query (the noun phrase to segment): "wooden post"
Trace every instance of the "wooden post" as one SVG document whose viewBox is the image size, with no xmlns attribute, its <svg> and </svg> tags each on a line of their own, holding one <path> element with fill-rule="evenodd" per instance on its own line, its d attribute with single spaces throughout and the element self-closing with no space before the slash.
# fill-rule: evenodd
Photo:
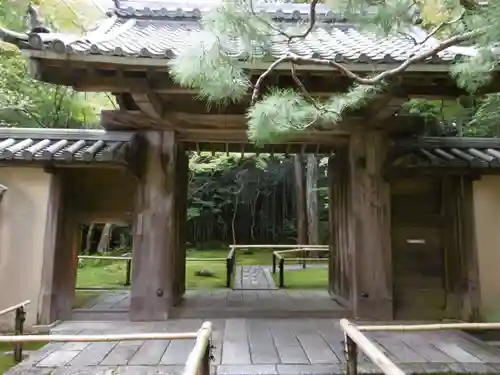
<svg viewBox="0 0 500 375">
<path fill-rule="evenodd" d="M 356 131 L 350 134 L 349 153 L 350 181 L 350 217 L 349 224 L 350 228 L 349 244 L 354 275 L 352 289 L 353 310 L 356 317 L 370 319 L 391 320 L 393 316 L 392 295 L 392 272 L 390 198 L 390 188 L 383 176 L 383 167 L 386 156 L 388 139 L 382 131 Z"/>
<path fill-rule="evenodd" d="M 285 259 L 282 257 L 279 262 L 279 287 L 282 288 L 284 287 L 284 265 Z"/>
<path fill-rule="evenodd" d="M 227 257 L 226 260 L 226 288 L 230 288 L 231 286 L 232 267 L 232 257 Z"/>
<path fill-rule="evenodd" d="M 275 274 L 276 272 L 276 256 L 273 251 L 272 268 L 272 273 Z"/>
<path fill-rule="evenodd" d="M 174 305 L 178 305 L 181 301 L 185 293 L 186 275 L 186 248 L 187 234 L 186 236 L 188 186 L 189 174 L 189 162 L 188 155 L 180 145 L 177 145 L 177 152 L 176 174 L 175 189 L 175 198 L 176 222 L 177 247 L 174 253 Z"/>
<path fill-rule="evenodd" d="M 68 187 L 66 173 L 62 170 L 47 169 L 46 172 L 51 174 L 51 183 L 49 193 L 47 220 L 46 224 L 42 270 L 42 275 L 39 306 L 39 312 L 37 322 L 41 324 L 49 324 L 57 320 L 66 320 L 71 317 L 76 279 L 78 244 L 78 223 L 75 216 L 74 201 L 75 197 Z"/>
<path fill-rule="evenodd" d="M 336 154 L 330 157 L 328 165 L 329 205 L 330 241 L 329 272 L 329 292 L 350 303 L 353 283 L 353 271 L 351 263 L 352 255 L 352 248 L 349 241 L 351 234 L 351 228 L 349 224 L 350 217 L 349 213 L 350 207 L 349 168 L 347 150 L 338 150 Z"/>
<path fill-rule="evenodd" d="M 178 244 L 175 203 L 176 153 L 175 133 L 171 131 L 146 131 L 138 136 L 135 158 L 141 161 L 137 167 L 138 186 L 137 190 L 134 229 L 132 276 L 133 281 L 131 291 L 130 319 L 134 321 L 159 321 L 168 319 L 173 302 L 174 254 L 177 250 Z"/>
<path fill-rule="evenodd" d="M 130 259 L 126 261 L 126 278 L 124 286 L 130 286 L 131 284 L 131 261 Z"/>
<path fill-rule="evenodd" d="M 25 311 L 24 306 L 20 306 L 22 307 L 17 308 L 15 312 L 15 335 L 22 336 L 24 332 L 24 323 L 26 319 L 26 315 Z M 15 363 L 20 363 L 23 358 L 22 350 L 23 350 L 23 342 L 14 343 L 14 359 Z"/>
</svg>

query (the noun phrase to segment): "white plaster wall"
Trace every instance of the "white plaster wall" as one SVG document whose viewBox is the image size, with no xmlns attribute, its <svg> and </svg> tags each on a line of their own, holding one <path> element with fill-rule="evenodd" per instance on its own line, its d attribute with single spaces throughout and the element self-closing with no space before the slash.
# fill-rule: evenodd
<svg viewBox="0 0 500 375">
<path fill-rule="evenodd" d="M 24 300 L 31 300 L 31 304 L 28 306 L 26 326 L 28 328 L 36 323 L 42 272 L 44 241 L 50 184 L 52 176 L 39 168 L 8 167 L 0 169 L 0 184 L 5 185 L 8 189 L 0 203 L 0 310 Z M 13 314 L 7 317 L 0 317 L 0 329 L 13 329 Z"/>
<path fill-rule="evenodd" d="M 483 318 L 489 321 L 500 321 L 500 176 L 482 176 L 481 179 L 474 181 L 473 185 L 475 225 L 479 272 L 479 277 L 481 292 L 481 314 Z"/>
</svg>

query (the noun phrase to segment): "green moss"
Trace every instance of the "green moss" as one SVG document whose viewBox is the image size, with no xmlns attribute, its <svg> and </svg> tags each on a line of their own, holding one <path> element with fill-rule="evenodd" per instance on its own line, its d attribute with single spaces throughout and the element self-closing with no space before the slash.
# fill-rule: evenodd
<svg viewBox="0 0 500 375">
<path fill-rule="evenodd" d="M 3 374 L 6 372 L 15 365 L 14 360 L 12 355 L 8 355 L 0 354 L 0 373 Z"/>
<path fill-rule="evenodd" d="M 284 280 L 285 288 L 290 289 L 327 289 L 328 281 L 328 268 L 308 268 L 304 269 L 290 270 L 285 270 L 284 276 Z M 279 272 L 277 272 L 273 277 L 278 286 L 279 280 Z"/>
<path fill-rule="evenodd" d="M 226 263 L 225 259 L 228 253 L 229 249 L 199 250 L 190 249 L 187 253 L 188 258 L 208 259 L 221 258 L 222 260 L 216 262 L 198 261 L 187 261 L 186 270 L 186 286 L 191 289 L 200 288 L 205 289 L 224 288 L 226 280 Z M 84 265 L 78 269 L 77 280 L 77 288 L 89 288 L 96 287 L 112 289 L 124 288 L 126 273 L 126 262 L 122 261 L 98 260 L 85 260 Z M 272 252 L 268 250 L 263 250 L 255 249 L 254 254 L 242 254 L 241 251 L 237 253 L 237 265 L 268 265 L 272 263 Z M 80 307 L 87 304 L 89 300 L 98 296 L 98 292 L 78 292 L 76 298 L 75 307 Z M 195 273 L 203 268 L 215 273 L 214 277 L 209 277 L 197 276 Z"/>
<path fill-rule="evenodd" d="M 13 343 L 0 343 L 0 374 L 4 374 L 8 370 L 16 365 L 14 358 L 12 353 L 6 354 L 4 353 L 13 351 Z M 23 344 L 23 350 L 28 350 L 33 351 L 37 350 L 41 348 L 47 344 L 47 342 L 31 342 Z M 28 356 L 24 353 L 23 357 L 25 358 Z"/>
</svg>

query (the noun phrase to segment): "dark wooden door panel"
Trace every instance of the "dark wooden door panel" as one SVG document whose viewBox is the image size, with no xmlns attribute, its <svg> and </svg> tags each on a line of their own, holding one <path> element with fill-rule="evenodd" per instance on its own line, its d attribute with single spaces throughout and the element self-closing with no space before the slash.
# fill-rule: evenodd
<svg viewBox="0 0 500 375">
<path fill-rule="evenodd" d="M 395 226 L 392 233 L 394 297 L 396 319 L 440 319 L 444 314 L 446 303 L 446 294 L 445 290 L 442 228 L 437 227 L 413 226 Z"/>
</svg>

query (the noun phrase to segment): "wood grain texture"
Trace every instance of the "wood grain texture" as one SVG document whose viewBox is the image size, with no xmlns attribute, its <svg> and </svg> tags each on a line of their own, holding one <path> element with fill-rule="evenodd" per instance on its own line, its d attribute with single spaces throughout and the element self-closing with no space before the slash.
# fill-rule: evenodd
<svg viewBox="0 0 500 375">
<path fill-rule="evenodd" d="M 352 236 L 352 262 L 355 273 L 353 287 L 353 308 L 357 316 L 378 319 L 392 319 L 393 310 L 392 301 L 392 280 L 391 247 L 390 188 L 388 182 L 383 179 L 383 165 L 386 158 L 388 143 L 387 135 L 379 130 L 370 132 L 355 132 L 351 134 L 349 149 L 351 221 L 350 225 Z"/>
<path fill-rule="evenodd" d="M 176 145 L 174 132 L 169 131 L 148 131 L 140 135 L 144 142 L 144 162 L 140 171 L 136 200 L 136 208 L 134 228 L 134 244 L 132 274 L 133 283 L 131 291 L 130 318 L 134 320 L 166 320 L 169 316 L 170 310 L 173 304 L 174 276 L 174 256 L 178 243 L 176 232 L 175 191 L 176 165 Z"/>
</svg>

